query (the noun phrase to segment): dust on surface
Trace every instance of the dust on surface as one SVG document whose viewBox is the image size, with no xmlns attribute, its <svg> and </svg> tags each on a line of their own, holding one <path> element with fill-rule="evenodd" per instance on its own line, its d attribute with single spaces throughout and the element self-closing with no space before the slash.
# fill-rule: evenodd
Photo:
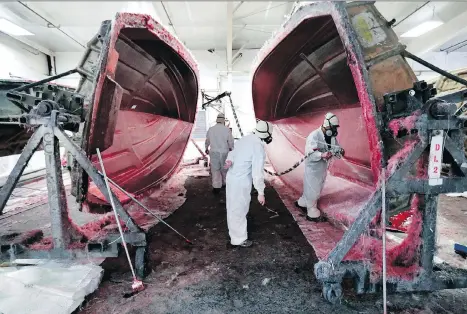
<svg viewBox="0 0 467 314">
<path fill-rule="evenodd" d="M 248 221 L 249 238 L 254 241 L 254 246 L 246 249 L 230 248 L 228 241 L 224 192 L 218 196 L 212 195 L 209 177 L 197 176 L 188 179 L 185 185 L 187 190 L 187 201 L 166 221 L 196 244 L 191 247 L 163 224 L 156 225 L 149 233 L 149 266 L 152 271 L 145 280 L 146 290 L 130 298 L 122 298 L 131 286 L 131 274 L 123 256 L 117 259 L 109 259 L 104 264 L 106 275 L 98 291 L 91 295 L 78 313 L 222 313 L 382 313 L 382 301 L 380 295 L 355 296 L 348 290 L 341 304 L 331 305 L 321 297 L 321 286 L 314 277 L 313 268 L 316 258 L 310 246 L 277 194 L 270 186 L 266 190 L 267 206 L 279 213 L 280 217 L 270 218 L 272 214 L 260 206 L 253 194 Z M 467 295 L 465 289 L 424 294 L 400 294 L 388 296 L 390 313 L 464 313 L 467 306 Z"/>
</svg>

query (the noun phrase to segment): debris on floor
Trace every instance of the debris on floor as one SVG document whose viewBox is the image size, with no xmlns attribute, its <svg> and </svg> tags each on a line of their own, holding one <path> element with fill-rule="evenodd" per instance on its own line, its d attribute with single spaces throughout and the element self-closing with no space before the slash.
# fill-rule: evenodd
<svg viewBox="0 0 467 314">
<path fill-rule="evenodd" d="M 265 278 L 264 280 L 263 278 L 262 285 L 265 286 L 272 280 L 269 278 Z"/>
<path fill-rule="evenodd" d="M 65 264 L 52 261 L 49 261 L 36 266 L 16 267 L 0 267 L 0 280 L 1 284 L 0 295 L 0 313 L 5 314 L 69 314 L 76 310 L 83 301 L 87 295 L 95 291 L 98 287 L 101 281 L 103 273 L 102 267 L 92 264 Z"/>
<path fill-rule="evenodd" d="M 158 224 L 149 231 L 148 265 L 152 271 L 145 280 L 148 289 L 135 296 L 127 299 L 121 297 L 130 269 L 124 267 L 124 256 L 106 261 L 103 266 L 108 274 L 97 291 L 89 297 L 78 314 L 110 313 L 129 314 L 179 313 L 338 313 L 345 314 L 356 313 L 382 313 L 381 295 L 377 294 L 358 296 L 350 289 L 340 304 L 332 305 L 323 299 L 321 286 L 314 277 L 313 266 L 317 260 L 314 253 L 298 226 L 307 223 L 300 219 L 297 224 L 274 189 L 268 186 L 265 191 L 267 206 L 279 213 L 280 219 L 268 219 L 272 214 L 253 199 L 248 217 L 248 237 L 256 243 L 249 249 L 234 249 L 229 246 L 225 208 L 225 191 L 216 196 L 211 193 L 210 179 L 205 169 L 193 169 L 185 184 L 187 201 L 166 221 L 197 243 L 190 247 L 164 225 Z M 464 313 L 467 306 L 466 290 L 459 289 L 435 292 L 430 294 L 397 294 L 388 296 L 388 312 L 393 313 Z"/>
</svg>

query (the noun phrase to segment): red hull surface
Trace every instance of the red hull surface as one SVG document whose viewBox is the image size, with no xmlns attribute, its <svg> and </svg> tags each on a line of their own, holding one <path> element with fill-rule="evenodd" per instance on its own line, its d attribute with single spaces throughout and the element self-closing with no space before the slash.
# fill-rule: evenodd
<svg viewBox="0 0 467 314">
<path fill-rule="evenodd" d="M 266 146 L 269 160 L 275 171 L 280 172 L 287 169 L 304 156 L 306 136 L 321 126 L 326 112 L 332 112 L 339 117 L 340 125 L 338 140 L 347 153 L 345 159 L 333 160 L 329 167 L 329 173 L 317 205 L 328 219 L 327 223 L 313 223 L 306 221 L 293 204 L 302 193 L 303 185 L 304 165 L 271 181 L 294 217 L 319 259 L 325 260 L 337 245 L 346 231 L 353 229 L 355 220 L 369 214 L 368 202 L 377 188 L 383 163 L 388 162 L 386 175 L 393 173 L 399 161 L 407 156 L 417 142 L 417 137 L 408 132 L 406 136 L 398 137 L 399 131 L 391 124 L 398 124 L 409 131 L 417 117 L 409 116 L 400 121 L 396 119 L 386 128 L 381 117 L 384 106 L 383 96 L 388 93 L 411 88 L 417 79 L 410 67 L 400 54 L 401 46 L 396 35 L 371 2 L 318 2 L 301 6 L 259 53 L 252 79 L 252 95 L 256 117 L 274 123 L 273 142 Z M 388 220 L 392 228 L 407 231 L 407 236 L 400 244 L 388 239 L 387 271 L 389 280 L 398 279 L 412 279 L 419 270 L 418 255 L 421 243 L 422 206 L 419 197 L 408 194 L 388 198 L 388 216 L 398 211 L 403 213 Z M 362 261 L 369 264 L 372 280 L 379 280 L 382 271 L 380 220 L 377 214 L 368 225 L 352 248 L 344 257 L 344 261 Z M 422 158 L 417 165 L 417 172 L 406 175 L 422 176 L 426 171 L 427 162 Z M 400 221 L 412 215 L 407 227 Z"/>
<path fill-rule="evenodd" d="M 130 193 L 137 195 L 157 185 L 171 176 L 179 165 L 191 134 L 195 117 L 198 99 L 198 72 L 196 63 L 187 49 L 160 24 L 147 15 L 120 13 L 111 23 L 108 37 L 104 41 L 100 69 L 92 98 L 88 119 L 83 134 L 83 147 L 91 157 L 95 167 L 100 168 L 95 151 L 100 147 L 108 176 Z M 87 178 L 83 177 L 82 191 L 77 193 L 86 194 L 87 204 L 102 204 L 106 203 L 101 194 Z M 119 193 L 122 202 L 128 199 Z"/>
<path fill-rule="evenodd" d="M 256 118 L 275 123 L 273 142 L 267 146 L 267 153 L 271 164 L 278 173 L 287 169 L 304 156 L 306 137 L 314 130 L 320 127 L 327 112 L 332 112 L 339 117 L 340 125 L 338 140 L 347 153 L 345 159 L 333 160 L 329 168 L 329 174 L 318 204 L 321 209 L 332 218 L 351 222 L 375 189 L 381 169 L 382 157 L 381 138 L 376 117 L 378 108 L 383 104 L 383 94 L 412 87 L 416 77 L 404 59 L 399 54 L 383 58 L 385 52 L 398 48 L 398 39 L 392 30 L 386 26 L 381 31 L 372 33 L 368 23 L 386 23 L 373 5 L 344 5 L 322 2 L 303 6 L 297 10 L 278 32 L 261 50 L 255 65 L 252 81 L 252 95 Z M 304 164 L 279 178 L 297 194 L 302 194 L 304 169 Z M 391 141 L 384 145 L 394 146 L 394 154 L 399 147 Z M 373 65 L 368 71 L 367 66 L 371 61 Z M 409 209 L 408 199 L 404 208 Z"/>
<path fill-rule="evenodd" d="M 331 15 L 315 16 L 307 16 L 307 10 L 299 10 L 274 39 L 263 48 L 253 78 L 253 101 L 257 118 L 275 122 L 274 142 L 267 146 L 268 157 L 276 171 L 284 170 L 303 157 L 306 138 L 311 132 L 322 125 L 325 114 L 330 110 L 340 118 L 340 126 L 338 140 L 346 151 L 346 159 L 333 161 L 329 169 L 332 175 L 327 181 L 320 202 L 321 207 L 332 206 L 349 200 L 349 195 L 357 195 L 362 202 L 370 195 L 375 178 L 372 168 L 372 156 L 367 126 L 352 71 L 348 64 L 347 55 L 335 24 Z M 298 192 L 302 192 L 304 167 L 303 163 L 299 168 L 281 177 L 286 184 Z M 305 55 L 312 65 L 305 61 L 301 55 Z M 290 158 L 282 158 L 285 150 Z M 358 68 L 353 72 L 358 75 Z"/>
</svg>

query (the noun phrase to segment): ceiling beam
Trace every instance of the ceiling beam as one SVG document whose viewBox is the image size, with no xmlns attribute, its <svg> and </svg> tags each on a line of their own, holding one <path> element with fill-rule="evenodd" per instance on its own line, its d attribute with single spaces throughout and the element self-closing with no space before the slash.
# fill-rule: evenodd
<svg viewBox="0 0 467 314">
<path fill-rule="evenodd" d="M 233 62 L 235 62 L 237 57 L 238 57 L 245 48 L 246 46 L 249 42 L 248 40 L 247 42 L 245 42 L 235 54 L 232 58 Z"/>
<path fill-rule="evenodd" d="M 423 35 L 413 39 L 407 44 L 407 50 L 413 54 L 417 55 L 421 55 L 425 53 L 433 50 L 441 46 L 461 33 L 465 32 L 466 26 L 465 22 L 467 19 L 467 11 L 464 12 L 449 20 L 449 21 L 435 29 Z"/>
<path fill-rule="evenodd" d="M 241 1 L 241 2 L 237 4 L 233 10 L 233 15 L 235 13 L 244 2 L 245 1 Z"/>
<path fill-rule="evenodd" d="M 43 46 L 25 38 L 25 36 L 13 36 L 5 33 L 5 36 L 11 37 L 13 39 L 42 53 L 48 55 L 52 57 L 55 56 L 55 52 L 51 51 L 50 49 L 46 48 Z"/>
<path fill-rule="evenodd" d="M 267 8 L 266 9 L 262 9 L 257 11 L 251 12 L 242 16 L 237 17 L 234 19 L 235 21 L 243 19 L 247 17 L 248 17 L 259 14 L 260 13 L 271 10 L 278 7 L 282 7 L 291 2 L 283 2 Z"/>
<path fill-rule="evenodd" d="M 227 41 L 226 45 L 227 63 L 227 86 L 226 90 L 231 92 L 232 88 L 232 56 L 233 34 L 233 17 L 234 13 L 233 2 L 229 1 L 228 3 L 227 1 L 227 19 L 226 17 L 227 25 Z"/>
<path fill-rule="evenodd" d="M 242 26 L 240 26 L 241 28 L 235 31 L 235 33 L 232 39 L 233 42 L 239 34 L 240 34 L 242 30 L 246 28 L 247 25 L 245 24 Z M 233 27 L 236 27 L 234 24 Z"/>
<path fill-rule="evenodd" d="M 298 0 L 297 1 L 291 2 L 290 1 L 290 5 L 288 9 L 287 7 L 287 12 L 289 13 L 287 13 L 290 17 L 300 6 L 300 1 Z"/>
<path fill-rule="evenodd" d="M 227 19 L 226 17 L 227 25 L 227 42 L 226 46 L 227 60 L 227 70 L 230 71 L 232 70 L 232 55 L 233 33 L 233 3 L 229 1 L 228 3 L 227 1 Z"/>
</svg>

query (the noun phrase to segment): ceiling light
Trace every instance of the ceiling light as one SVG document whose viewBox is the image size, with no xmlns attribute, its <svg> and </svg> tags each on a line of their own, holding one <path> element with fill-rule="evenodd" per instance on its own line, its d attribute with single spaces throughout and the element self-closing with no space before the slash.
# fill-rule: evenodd
<svg viewBox="0 0 467 314">
<path fill-rule="evenodd" d="M 5 19 L 1 18 L 0 21 L 0 31 L 8 34 L 14 36 L 28 36 L 35 35 L 13 23 Z"/>
<path fill-rule="evenodd" d="M 438 27 L 444 23 L 441 21 L 426 21 L 408 31 L 401 35 L 401 37 L 418 37 Z"/>
</svg>

